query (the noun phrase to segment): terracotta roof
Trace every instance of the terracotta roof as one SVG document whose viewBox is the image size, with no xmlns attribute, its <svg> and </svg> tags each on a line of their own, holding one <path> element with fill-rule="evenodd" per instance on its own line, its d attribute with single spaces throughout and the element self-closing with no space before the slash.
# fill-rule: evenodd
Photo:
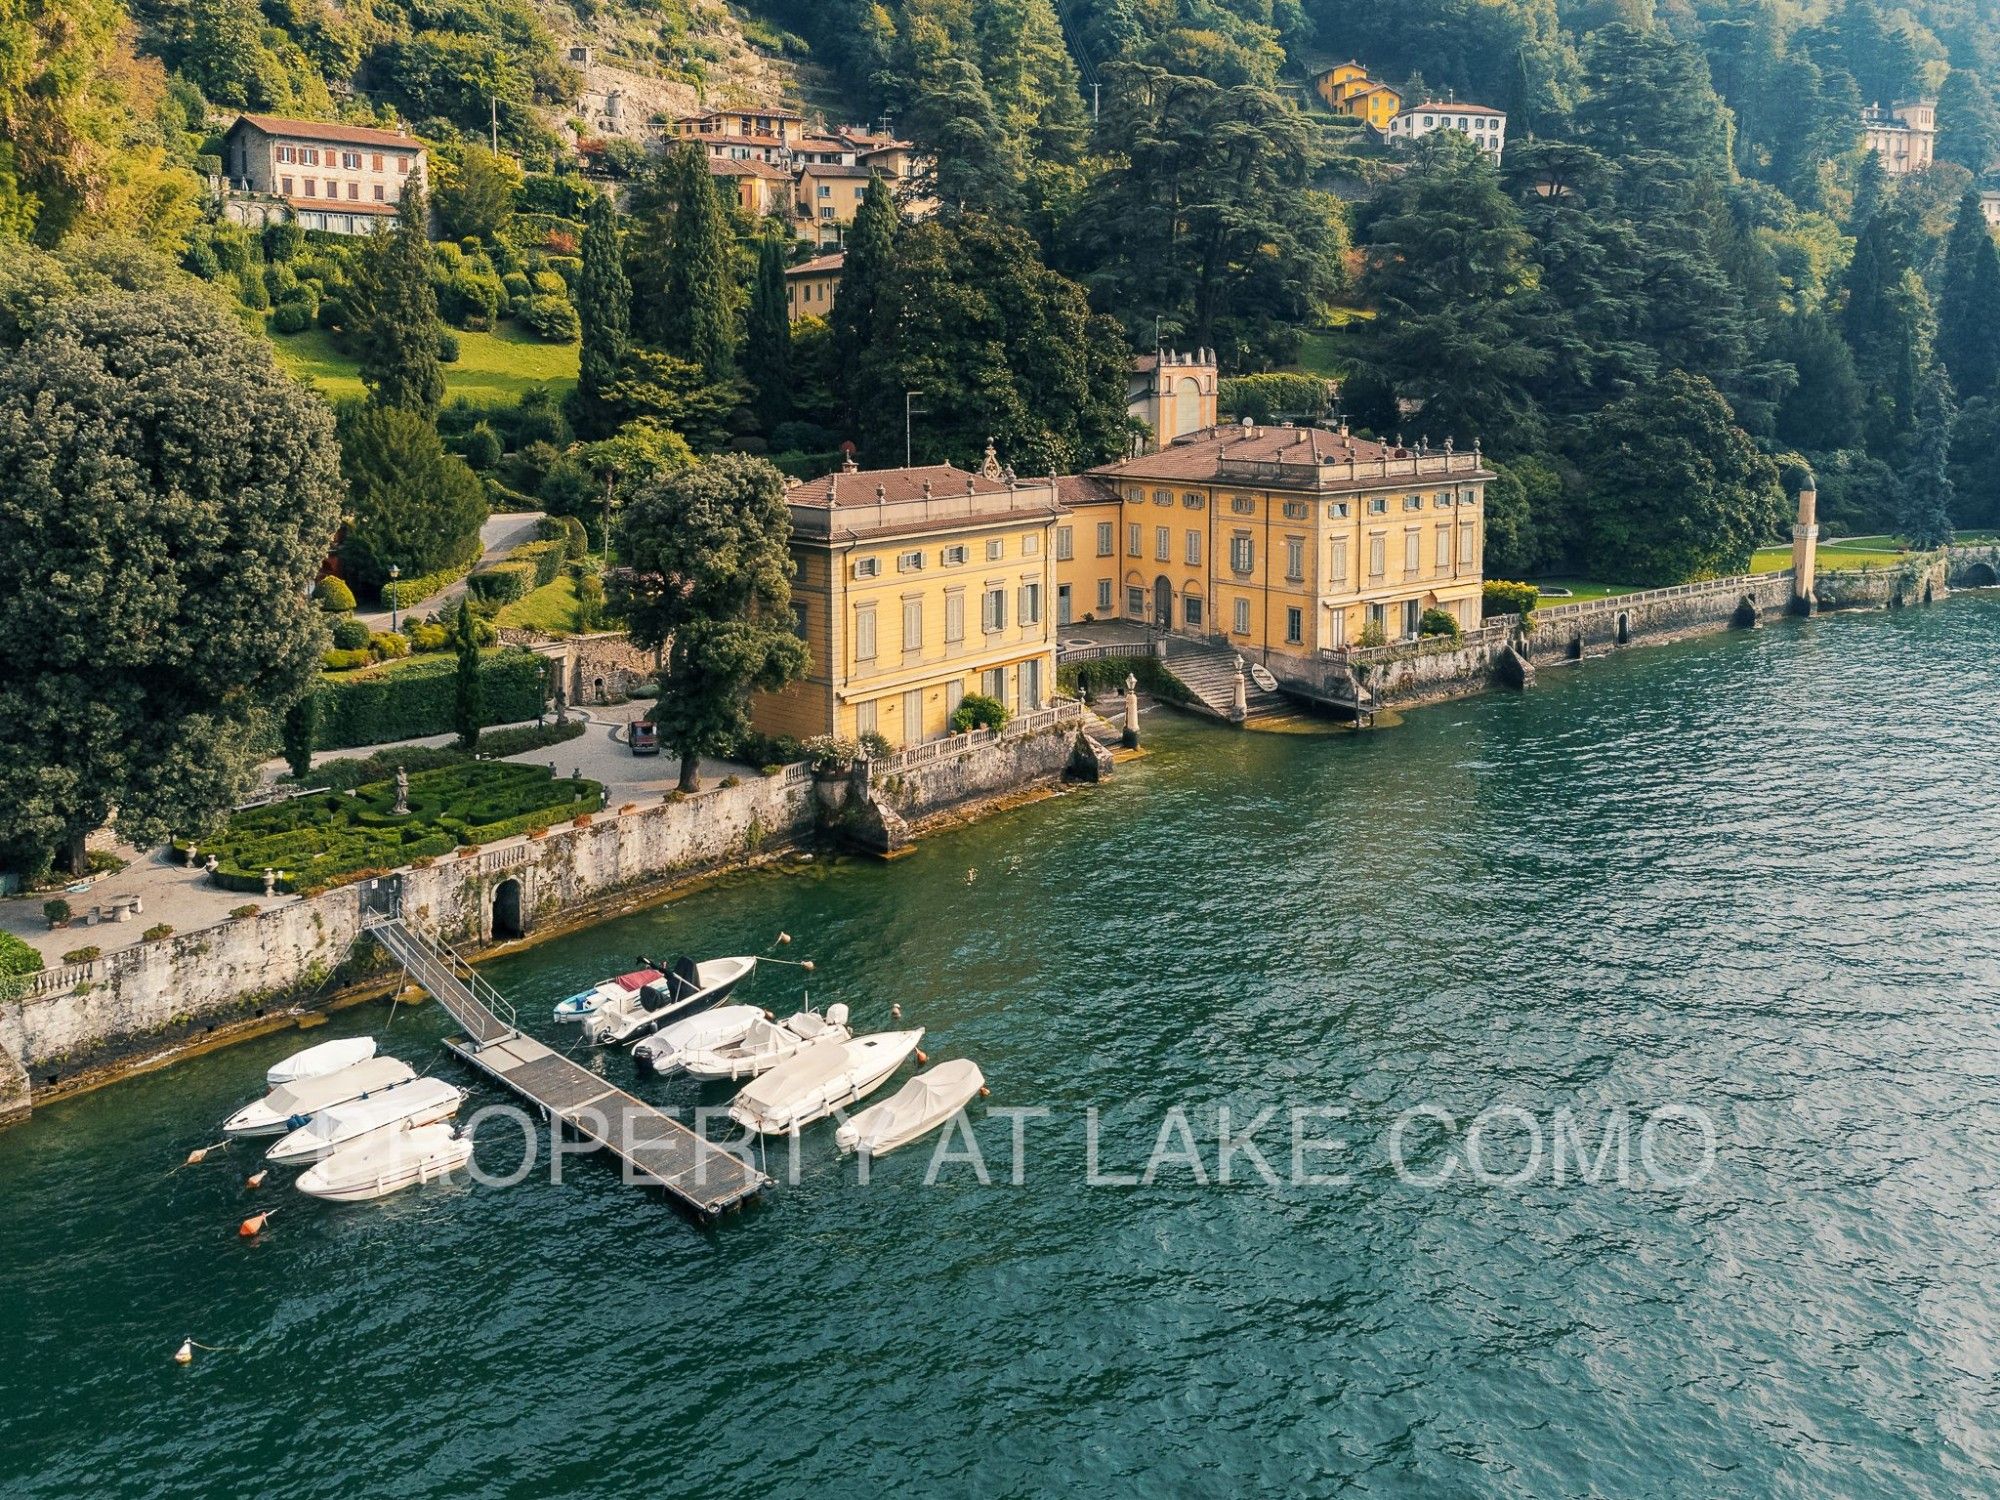
<svg viewBox="0 0 2000 1500">
<path fill-rule="evenodd" d="M 314 198 L 291 195 L 286 200 L 297 209 L 343 213 L 395 216 L 399 211 L 398 204 L 343 200 L 330 198 Z"/>
<path fill-rule="evenodd" d="M 1434 100 L 1406 107 L 1404 114 L 1428 111 L 1440 113 L 1478 114 L 1504 117 L 1504 111 L 1487 106 L 1458 102 Z"/>
<path fill-rule="evenodd" d="M 1095 474 L 1074 474 L 1057 477 L 1057 498 L 1067 506 L 1120 501 L 1120 493 L 1113 483 Z"/>
<path fill-rule="evenodd" d="M 787 269 L 786 273 L 787 277 L 799 277 L 841 272 L 844 262 L 844 252 L 838 252 L 812 259 Z"/>
<path fill-rule="evenodd" d="M 799 485 L 787 491 L 788 503 L 823 508 L 872 507 L 879 503 L 896 503 L 922 498 L 928 483 L 933 496 L 1006 494 L 1007 484 L 947 464 L 898 469 L 839 471 Z"/>
<path fill-rule="evenodd" d="M 864 166 L 826 163 L 805 163 L 800 166 L 801 173 L 821 177 L 864 180 L 873 175 L 872 170 Z"/>
<path fill-rule="evenodd" d="M 1267 425 L 1213 427 L 1177 440 L 1159 452 L 1104 465 L 1090 471 L 1092 475 L 1147 480 L 1264 484 L 1274 487 L 1314 489 L 1391 486 L 1399 481 L 1424 482 L 1427 478 L 1485 473 L 1475 452 L 1447 455 L 1444 449 L 1393 446 L 1323 428 Z M 1270 472 L 1260 477 L 1251 466 L 1263 466 Z"/>
<path fill-rule="evenodd" d="M 256 115 L 244 113 L 232 125 L 247 123 L 269 135 L 303 138 L 307 140 L 389 147 L 409 151 L 423 151 L 422 143 L 408 134 L 373 128 L 268 115 Z"/>
<path fill-rule="evenodd" d="M 793 179 L 790 171 L 758 158 L 741 159 L 710 156 L 706 161 L 711 176 L 726 177 L 754 177 L 788 183 Z"/>
</svg>

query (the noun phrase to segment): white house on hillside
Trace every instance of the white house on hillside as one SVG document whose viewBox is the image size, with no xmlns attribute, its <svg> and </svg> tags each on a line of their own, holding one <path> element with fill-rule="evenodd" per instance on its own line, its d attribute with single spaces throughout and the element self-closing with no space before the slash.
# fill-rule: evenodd
<svg viewBox="0 0 2000 1500">
<path fill-rule="evenodd" d="M 1503 111 L 1485 106 L 1460 102 L 1431 100 L 1405 109 L 1390 121 L 1386 133 L 1391 140 L 1416 140 L 1439 129 L 1454 130 L 1466 135 L 1497 159 L 1503 151 L 1507 117 Z"/>
</svg>

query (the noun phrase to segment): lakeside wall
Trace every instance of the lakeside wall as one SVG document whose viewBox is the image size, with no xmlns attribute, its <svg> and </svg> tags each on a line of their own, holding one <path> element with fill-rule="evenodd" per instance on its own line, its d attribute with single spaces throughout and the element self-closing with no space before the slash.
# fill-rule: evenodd
<svg viewBox="0 0 2000 1500">
<path fill-rule="evenodd" d="M 585 826 L 566 826 L 400 871 L 405 921 L 470 952 L 636 905 L 672 884 L 805 842 L 838 820 L 856 798 L 883 804 L 911 822 L 1050 781 L 1068 765 L 1083 716 L 1080 704 L 1064 703 L 1019 718 L 1003 732 L 980 731 L 913 748 L 874 766 L 866 796 L 843 773 L 816 777 L 805 764 L 632 810 L 600 813 Z M 310 1006 L 391 972 L 379 950 L 355 943 L 361 932 L 361 886 L 348 885 L 232 920 L 32 975 L 19 996 L 0 1003 L 0 1123 L 26 1113 L 23 1083 L 34 1096 L 73 1087 L 85 1076 L 294 1007 Z"/>
</svg>

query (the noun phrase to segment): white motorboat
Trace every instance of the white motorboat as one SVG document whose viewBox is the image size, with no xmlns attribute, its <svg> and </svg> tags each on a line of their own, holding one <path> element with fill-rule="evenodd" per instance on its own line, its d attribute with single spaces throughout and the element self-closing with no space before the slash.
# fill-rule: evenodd
<svg viewBox="0 0 2000 1500">
<path fill-rule="evenodd" d="M 982 1072 L 971 1060 L 954 1059 L 914 1076 L 890 1099 L 866 1109 L 841 1125 L 836 1133 L 836 1143 L 843 1152 L 857 1152 L 874 1159 L 947 1123 L 985 1086 Z"/>
<path fill-rule="evenodd" d="M 658 969 L 643 968 L 613 978 L 561 1001 L 554 1007 L 553 1017 L 556 1022 L 584 1022 L 608 1005 L 628 1003 L 648 984 L 656 982 L 664 977 Z"/>
<path fill-rule="evenodd" d="M 297 1180 L 297 1188 L 310 1195 L 339 1202 L 359 1202 L 382 1198 L 404 1188 L 433 1181 L 465 1166 L 472 1154 L 473 1141 L 445 1123 L 380 1130 L 318 1161 Z"/>
<path fill-rule="evenodd" d="M 586 1039 L 596 1044 L 621 1044 L 636 1041 L 679 1019 L 715 1006 L 755 969 L 756 957 L 726 957 L 698 963 L 683 956 L 663 978 L 646 984 L 631 1000 L 606 1004 L 586 1022 Z"/>
<path fill-rule="evenodd" d="M 223 1134 L 231 1139 L 283 1134 L 306 1123 L 322 1109 L 362 1098 L 410 1081 L 417 1075 L 409 1065 L 391 1057 L 373 1057 L 333 1073 L 319 1075 L 274 1089 L 268 1095 L 236 1112 L 223 1125 Z"/>
<path fill-rule="evenodd" d="M 308 1123 L 284 1136 L 266 1156 L 278 1165 L 318 1161 L 373 1132 L 401 1125 L 427 1125 L 455 1115 L 466 1092 L 435 1078 L 420 1078 L 374 1095 L 322 1110 Z"/>
<path fill-rule="evenodd" d="M 301 1080 L 334 1073 L 372 1058 L 376 1052 L 376 1040 L 370 1036 L 328 1041 L 295 1053 L 269 1068 L 266 1076 L 267 1088 L 276 1089 Z"/>
<path fill-rule="evenodd" d="M 668 1025 L 638 1043 L 633 1050 L 634 1061 L 663 1073 L 678 1070 L 686 1053 L 724 1046 L 740 1041 L 756 1024 L 766 1019 L 765 1012 L 757 1006 L 740 1004 L 723 1006 L 689 1016 Z"/>
<path fill-rule="evenodd" d="M 762 1018 L 735 1041 L 704 1048 L 689 1048 L 678 1062 L 690 1075 L 703 1081 L 736 1080 L 761 1076 L 812 1043 L 826 1038 L 846 1043 L 852 1037 L 846 1005 L 835 1004 L 823 1016 L 813 1011 L 802 1011 L 781 1022 Z"/>
<path fill-rule="evenodd" d="M 747 1129 L 764 1134 L 786 1133 L 823 1118 L 834 1110 L 855 1103 L 880 1086 L 917 1047 L 924 1033 L 920 1029 L 876 1034 L 844 1041 L 828 1038 L 812 1043 L 747 1086 L 730 1105 L 729 1117 Z"/>
</svg>

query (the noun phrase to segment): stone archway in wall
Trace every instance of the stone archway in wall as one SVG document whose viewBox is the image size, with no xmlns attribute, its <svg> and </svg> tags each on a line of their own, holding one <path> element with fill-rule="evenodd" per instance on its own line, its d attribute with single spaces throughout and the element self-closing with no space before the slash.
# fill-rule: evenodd
<svg viewBox="0 0 2000 1500">
<path fill-rule="evenodd" d="M 1980 561 L 1969 565 L 1963 572 L 1959 586 L 1973 588 L 1993 587 L 2000 584 L 2000 574 L 1991 563 Z"/>
<path fill-rule="evenodd" d="M 493 890 L 490 913 L 490 937 L 495 942 L 523 938 L 526 934 L 522 880 L 511 876 L 497 883 Z"/>
</svg>

